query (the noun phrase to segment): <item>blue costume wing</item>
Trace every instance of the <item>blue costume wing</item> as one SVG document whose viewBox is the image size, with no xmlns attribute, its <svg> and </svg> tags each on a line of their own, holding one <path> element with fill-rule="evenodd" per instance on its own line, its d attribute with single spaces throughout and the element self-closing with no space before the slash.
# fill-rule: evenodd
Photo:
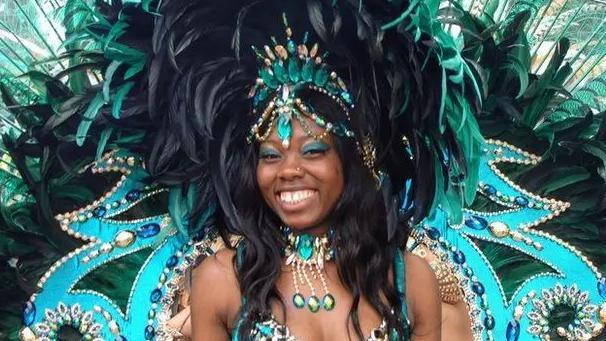
<svg viewBox="0 0 606 341">
<path fill-rule="evenodd" d="M 92 339 L 152 339 L 162 333 L 184 274 L 199 254 L 211 254 L 216 235 L 203 227 L 212 219 L 213 205 L 195 211 L 196 194 L 206 189 L 166 180 L 162 186 L 146 180 L 151 170 L 141 167 L 137 146 L 149 142 L 142 137 L 158 123 L 158 117 L 147 117 L 148 87 L 157 90 L 161 71 L 148 64 L 159 42 L 151 39 L 156 25 L 168 25 L 157 12 L 159 3 L 151 1 L 116 3 L 101 0 L 93 6 L 81 0 L 6 2 L 0 15 L 0 75 L 3 106 L 0 111 L 5 137 L 3 146 L 1 203 L 3 279 L 10 308 L 0 318 L 3 329 L 15 331 L 22 324 L 22 338 L 56 338 L 59 333 L 74 331 Z M 472 332 L 478 339 L 523 340 L 558 334 L 575 340 L 597 335 L 606 320 L 603 238 L 606 147 L 604 140 L 604 125 L 606 8 L 598 2 L 455 1 L 447 3 L 411 1 L 407 10 L 381 27 L 386 31 L 409 19 L 416 40 L 425 32 L 436 38 L 444 77 L 443 121 L 454 127 L 469 164 L 465 185 L 459 181 L 460 169 L 446 175 L 436 171 L 438 182 L 446 185 L 431 217 L 420 224 L 416 233 L 426 237 L 424 241 L 456 268 L 473 323 Z M 94 183 L 78 183 L 80 169 L 121 175 L 99 198 L 86 192 Z M 484 100 L 475 120 L 464 98 L 467 80 L 474 79 L 471 90 Z M 129 211 L 164 194 L 168 198 L 133 216 Z M 58 214 L 52 210 L 67 198 L 80 203 Z M 103 287 L 126 286 L 123 298 L 111 297 Z M 483 136 L 507 141 L 542 156 L 536 156 L 497 140 L 488 140 L 475 150 Z M 179 170 L 194 177 L 200 172 L 185 167 Z M 194 37 L 189 35 L 176 50 L 187 47 Z M 193 227 L 188 224 L 192 213 L 200 217 Z M 477 191 L 481 203 L 470 203 Z M 501 171 L 501 165 L 520 165 Z M 399 7 L 403 1 L 389 1 Z M 113 125 L 119 119 L 125 126 Z M 74 143 L 81 149 L 68 149 Z"/>
</svg>

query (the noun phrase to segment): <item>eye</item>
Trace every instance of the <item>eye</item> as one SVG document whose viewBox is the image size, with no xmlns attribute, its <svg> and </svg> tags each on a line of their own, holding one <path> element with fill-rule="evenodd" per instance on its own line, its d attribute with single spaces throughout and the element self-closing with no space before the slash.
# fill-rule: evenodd
<svg viewBox="0 0 606 341">
<path fill-rule="evenodd" d="M 278 151 L 268 148 L 261 148 L 259 152 L 259 157 L 261 160 L 268 161 L 279 160 L 277 159 L 281 158 L 281 154 Z"/>
<path fill-rule="evenodd" d="M 317 142 L 313 142 L 306 145 L 302 148 L 302 153 L 303 155 L 312 156 L 324 155 L 330 149 L 329 145 L 325 143 L 320 141 L 315 141 Z"/>
</svg>

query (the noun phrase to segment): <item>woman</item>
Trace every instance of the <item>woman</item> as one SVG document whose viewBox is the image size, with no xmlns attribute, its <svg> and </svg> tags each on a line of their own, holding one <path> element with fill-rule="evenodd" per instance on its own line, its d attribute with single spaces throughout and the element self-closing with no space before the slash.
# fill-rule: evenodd
<svg viewBox="0 0 606 341">
<path fill-rule="evenodd" d="M 284 148 L 276 132 L 258 146 L 258 157 L 254 157 L 256 164 L 256 184 L 251 180 L 251 189 L 257 187 L 263 199 L 254 203 L 262 213 L 252 213 L 248 223 L 265 216 L 268 221 L 249 229 L 261 234 L 248 244 L 245 239 L 241 243 L 246 251 L 254 248 L 253 243 L 263 238 L 274 238 L 275 248 L 266 250 L 268 258 L 264 263 L 246 253 L 240 264 L 235 259 L 237 251 L 226 249 L 205 260 L 195 272 L 192 293 L 192 323 L 194 340 L 217 340 L 228 339 L 230 334 L 238 339 L 245 339 L 249 332 L 260 334 L 262 320 L 273 314 L 271 321 L 288 328 L 287 335 L 306 340 L 341 340 L 363 338 L 374 335 L 378 340 L 388 330 L 397 330 L 402 339 L 406 339 L 407 316 L 410 320 L 412 340 L 440 340 L 440 303 L 436 280 L 427 264 L 415 256 L 406 253 L 404 263 L 394 263 L 394 255 L 403 241 L 404 233 L 388 241 L 385 203 L 370 174 L 355 153 L 355 146 L 331 135 L 316 139 L 307 135 L 299 122 L 294 121 L 290 148 Z M 327 261 L 319 276 L 309 276 L 310 288 L 323 288 L 334 298 L 334 308 L 323 308 L 316 312 L 296 306 L 292 301 L 293 293 L 305 292 L 305 285 L 301 283 L 293 284 L 292 276 L 298 275 L 280 254 L 287 242 L 280 239 L 280 225 L 290 227 L 292 235 L 320 238 L 332 231 L 337 235 L 334 248 L 341 258 Z M 405 302 L 400 302 L 396 290 L 394 274 L 405 272 L 406 282 Z M 322 134 L 322 129 L 309 120 L 309 128 L 316 134 Z M 243 314 L 260 317 L 243 322 Z M 392 313 L 392 309 L 399 311 L 405 306 L 401 315 Z M 240 322 L 242 330 L 238 336 L 237 326 Z M 248 298 L 242 307 L 243 295 Z"/>
<path fill-rule="evenodd" d="M 309 43 L 307 34 L 298 42 L 284 15 L 286 41 L 272 39 L 274 47 L 252 48 L 259 62 L 258 78 L 250 93 L 254 121 L 248 135 L 248 145 L 241 139 L 244 157 L 235 167 L 236 180 L 233 186 L 236 228 L 242 239 L 234 250 L 224 250 L 205 260 L 195 272 L 192 293 L 192 324 L 194 340 L 255 339 L 278 337 L 314 340 L 368 339 L 440 340 L 440 302 L 436 280 L 426 262 L 401 252 L 406 240 L 407 222 L 399 210 L 400 202 L 388 179 L 377 175 L 374 146 L 365 119 L 353 103 L 353 96 L 335 70 L 325 62 L 317 44 Z"/>
<path fill-rule="evenodd" d="M 382 1 L 255 1 L 213 2 L 188 7 L 166 6 L 158 34 L 167 37 L 187 37 L 194 34 L 204 37 L 191 46 L 166 46 L 180 69 L 168 92 L 176 95 L 168 100 L 169 117 L 182 115 L 193 127 L 175 125 L 174 131 L 202 130 L 211 134 L 204 151 L 218 205 L 217 215 L 212 223 L 219 228 L 229 248 L 205 260 L 194 272 L 191 297 L 191 327 L 193 340 L 269 338 L 287 335 L 293 339 L 322 340 L 363 339 L 439 340 L 440 336 L 440 302 L 436 280 L 424 261 L 404 253 L 410 221 L 417 222 L 427 215 L 436 197 L 446 190 L 436 184 L 436 173 L 465 170 L 453 130 L 441 121 L 440 111 L 454 108 L 455 102 L 443 108 L 439 64 L 430 35 L 420 34 L 418 43 L 412 33 L 406 31 L 407 21 L 397 19 L 408 4 Z M 407 157 L 405 140 L 409 142 L 414 158 Z M 239 237 L 238 243 L 228 243 L 230 234 Z M 179 134 L 186 147 L 188 135 Z"/>
</svg>

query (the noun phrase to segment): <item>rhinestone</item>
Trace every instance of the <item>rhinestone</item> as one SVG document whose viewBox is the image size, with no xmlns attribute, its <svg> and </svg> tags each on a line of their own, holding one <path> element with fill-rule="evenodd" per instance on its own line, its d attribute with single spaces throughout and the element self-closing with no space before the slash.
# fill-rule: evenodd
<svg viewBox="0 0 606 341">
<path fill-rule="evenodd" d="M 142 238 L 148 238 L 152 237 L 156 235 L 160 232 L 160 225 L 157 223 L 149 223 L 141 226 L 136 229 L 137 236 L 138 236 Z"/>
<path fill-rule="evenodd" d="M 146 340 L 149 340 L 153 338 L 155 334 L 155 330 L 153 326 L 149 325 L 145 327 L 144 334 Z"/>
<path fill-rule="evenodd" d="M 335 302 L 334 296 L 333 296 L 329 293 L 328 293 L 323 297 L 322 301 L 323 309 L 329 311 L 334 309 L 336 301 Z"/>
<path fill-rule="evenodd" d="M 489 227 L 491 232 L 495 237 L 500 238 L 506 237 L 509 233 L 510 230 L 508 225 L 504 223 L 499 221 L 495 221 L 495 222 L 490 223 Z"/>
<path fill-rule="evenodd" d="M 488 222 L 484 218 L 477 216 L 472 215 L 465 219 L 465 225 L 470 228 L 477 230 L 483 230 L 487 228 L 488 224 Z"/>
<path fill-rule="evenodd" d="M 29 301 L 25 303 L 22 314 L 22 323 L 26 326 L 30 326 L 34 321 L 35 320 L 36 308 L 35 304 L 31 301 Z"/>
<path fill-rule="evenodd" d="M 299 293 L 295 293 L 297 294 L 293 295 L 293 303 L 295 307 L 300 309 L 304 307 L 305 305 L 305 298 Z"/>
<path fill-rule="evenodd" d="M 309 297 L 308 300 L 307 304 L 310 311 L 314 313 L 318 312 L 318 311 L 320 307 L 320 301 L 318 297 L 314 295 L 313 295 Z"/>
<path fill-rule="evenodd" d="M 124 248 L 132 244 L 136 238 L 135 234 L 131 231 L 126 230 L 118 232 L 114 238 L 114 244 L 118 247 Z"/>
</svg>

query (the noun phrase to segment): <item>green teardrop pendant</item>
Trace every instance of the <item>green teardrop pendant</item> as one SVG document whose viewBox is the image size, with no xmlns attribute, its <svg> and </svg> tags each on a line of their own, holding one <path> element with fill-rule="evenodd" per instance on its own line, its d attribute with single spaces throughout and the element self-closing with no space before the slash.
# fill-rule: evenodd
<svg viewBox="0 0 606 341">
<path fill-rule="evenodd" d="M 310 311 L 314 313 L 318 312 L 320 308 L 320 301 L 318 297 L 314 295 L 313 295 L 309 297 L 308 300 L 307 304 Z"/>
<path fill-rule="evenodd" d="M 333 310 L 336 302 L 334 296 L 333 297 L 330 293 L 326 293 L 328 294 L 325 294 L 322 300 L 322 305 L 324 310 L 329 311 Z"/>
<path fill-rule="evenodd" d="M 305 299 L 300 293 L 296 293 L 292 298 L 292 301 L 295 307 L 299 309 L 303 308 L 305 305 Z"/>
</svg>

